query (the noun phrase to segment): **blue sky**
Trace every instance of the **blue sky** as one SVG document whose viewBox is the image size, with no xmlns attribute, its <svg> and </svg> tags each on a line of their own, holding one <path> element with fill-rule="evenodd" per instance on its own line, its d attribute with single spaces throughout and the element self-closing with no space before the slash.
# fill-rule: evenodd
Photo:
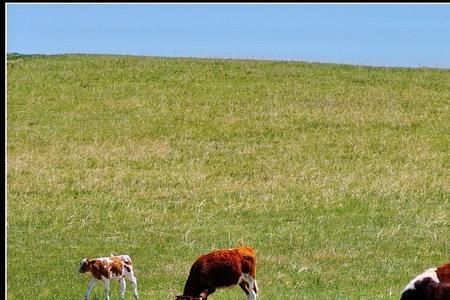
<svg viewBox="0 0 450 300">
<path fill-rule="evenodd" d="M 422 66 L 450 68 L 450 5 L 444 4 L 344 4 L 207 4 L 13 4 L 7 4 L 7 51 L 28 54 L 91 53 L 161 56 L 252 58 L 342 63 L 370 65 L 418 67 Z"/>
</svg>

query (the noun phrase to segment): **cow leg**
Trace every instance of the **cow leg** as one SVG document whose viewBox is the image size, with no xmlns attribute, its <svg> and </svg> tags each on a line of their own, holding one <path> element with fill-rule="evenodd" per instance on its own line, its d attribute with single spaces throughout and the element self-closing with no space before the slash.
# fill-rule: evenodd
<svg viewBox="0 0 450 300">
<path fill-rule="evenodd" d="M 105 294 L 105 298 L 106 300 L 110 300 L 109 294 L 110 280 L 108 279 L 104 279 L 103 282 L 104 290 Z"/>
<path fill-rule="evenodd" d="M 259 290 L 256 279 L 254 281 L 254 287 L 255 297 L 255 299 L 257 294 L 258 296 Z"/>
<path fill-rule="evenodd" d="M 126 282 L 124 277 L 121 277 L 120 280 L 120 299 L 124 300 L 123 299 L 125 298 Z"/>
<path fill-rule="evenodd" d="M 92 290 L 95 285 L 97 281 L 95 278 L 91 278 L 89 282 L 88 287 L 85 294 L 85 300 L 89 300 L 90 299 L 90 295 L 92 291 Z"/>
<path fill-rule="evenodd" d="M 137 283 L 137 279 L 134 274 L 133 270 L 131 269 L 127 275 L 127 276 L 131 282 L 133 289 L 133 294 L 136 299 L 140 298 L 138 296 Z"/>
<path fill-rule="evenodd" d="M 257 295 L 258 291 L 258 287 L 257 286 L 256 281 L 251 275 L 247 274 L 242 274 L 244 280 L 248 285 L 249 289 L 249 293 L 247 295 L 247 300 L 256 300 Z"/>
<path fill-rule="evenodd" d="M 248 285 L 246 281 L 241 281 L 239 284 L 239 285 L 241 288 L 245 293 L 247 295 L 249 294 L 249 290 Z"/>
</svg>

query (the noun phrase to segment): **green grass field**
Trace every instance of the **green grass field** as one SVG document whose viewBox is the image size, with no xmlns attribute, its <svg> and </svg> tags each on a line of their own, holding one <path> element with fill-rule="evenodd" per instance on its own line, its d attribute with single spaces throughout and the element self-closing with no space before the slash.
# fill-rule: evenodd
<svg viewBox="0 0 450 300">
<path fill-rule="evenodd" d="M 82 299 L 89 280 L 77 273 L 82 257 L 97 257 L 117 253 L 129 254 L 134 261 L 141 299 L 173 299 L 182 291 L 190 266 L 197 256 L 217 248 L 250 245 L 257 250 L 257 276 L 261 300 L 290 299 L 398 299 L 403 288 L 414 276 L 428 268 L 450 261 L 450 70 L 359 67 L 355 66 L 285 62 L 77 55 L 51 56 L 13 56 L 7 58 L 7 299 Z M 240 288 L 217 291 L 210 299 L 246 299 Z M 99 284 L 93 291 L 93 299 L 103 299 L 103 290 Z M 118 299 L 119 284 L 111 284 L 111 299 Z M 133 299 L 129 283 L 125 298 Z"/>
</svg>

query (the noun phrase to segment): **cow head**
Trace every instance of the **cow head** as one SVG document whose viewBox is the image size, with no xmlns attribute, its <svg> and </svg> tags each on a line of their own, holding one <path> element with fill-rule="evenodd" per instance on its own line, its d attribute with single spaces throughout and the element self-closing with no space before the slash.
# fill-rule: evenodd
<svg viewBox="0 0 450 300">
<path fill-rule="evenodd" d="M 90 271 L 89 259 L 88 258 L 84 258 L 80 263 L 80 267 L 79 272 L 81 273 L 85 273 Z"/>
</svg>

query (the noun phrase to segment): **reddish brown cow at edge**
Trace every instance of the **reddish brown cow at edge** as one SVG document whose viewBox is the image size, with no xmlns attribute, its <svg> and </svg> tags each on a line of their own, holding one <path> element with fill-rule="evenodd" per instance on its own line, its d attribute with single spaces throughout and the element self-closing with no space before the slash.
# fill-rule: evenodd
<svg viewBox="0 0 450 300">
<path fill-rule="evenodd" d="M 426 271 L 419 275 L 410 282 L 405 288 L 402 294 L 401 300 L 450 300 L 450 263 L 448 263 L 436 268 L 432 268 Z"/>
<path fill-rule="evenodd" d="M 247 295 L 247 300 L 256 300 L 258 289 L 255 277 L 256 275 L 256 257 L 254 249 L 247 247 L 240 247 L 238 248 L 221 250 L 217 250 L 199 257 L 192 266 L 184 288 L 183 296 L 177 296 L 177 300 L 189 300 L 206 299 L 210 294 L 214 293 L 217 288 L 231 287 L 238 284 Z"/>
</svg>

